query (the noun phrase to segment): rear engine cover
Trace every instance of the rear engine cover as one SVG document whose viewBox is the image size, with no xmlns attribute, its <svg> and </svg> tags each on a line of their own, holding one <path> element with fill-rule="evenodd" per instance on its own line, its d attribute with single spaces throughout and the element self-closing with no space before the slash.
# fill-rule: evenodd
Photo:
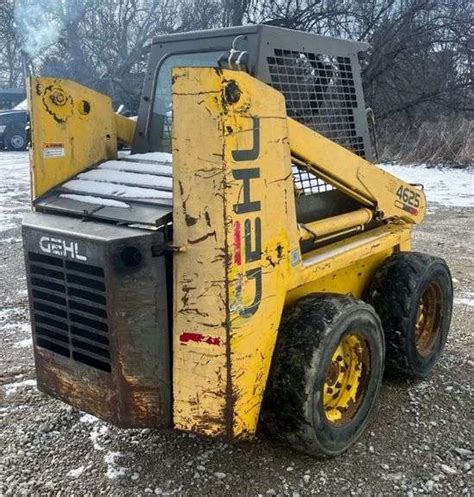
<svg viewBox="0 0 474 497">
<path fill-rule="evenodd" d="M 162 252 L 163 236 L 161 232 L 152 232 L 58 216 L 31 212 L 23 220 L 23 236 L 38 388 L 76 407 L 122 427 L 142 427 L 169 426 L 171 421 L 170 354 L 165 257 Z"/>
</svg>

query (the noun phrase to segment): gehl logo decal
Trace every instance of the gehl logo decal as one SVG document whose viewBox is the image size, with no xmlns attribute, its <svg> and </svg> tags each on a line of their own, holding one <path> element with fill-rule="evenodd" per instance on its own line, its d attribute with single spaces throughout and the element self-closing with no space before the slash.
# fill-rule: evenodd
<svg viewBox="0 0 474 497">
<path fill-rule="evenodd" d="M 241 214 L 246 215 L 253 213 L 260 212 L 261 208 L 261 202 L 253 198 L 251 189 L 252 181 L 260 177 L 260 167 L 251 167 L 253 168 L 232 169 L 233 178 L 242 182 L 242 202 L 233 205 L 233 209 L 236 214 Z M 244 260 L 246 264 L 260 261 L 262 257 L 261 226 L 261 219 L 258 215 L 254 220 L 246 216 L 243 223 L 244 229 Z M 250 317 L 258 310 L 262 296 L 262 271 L 260 265 L 259 267 L 247 270 L 246 275 L 247 279 L 255 281 L 255 295 L 252 303 L 247 307 L 240 309 L 239 313 L 243 317 Z M 245 150 L 236 150 L 232 151 L 232 156 L 235 162 L 254 161 L 259 157 L 260 149 L 260 119 L 253 116 L 253 145 L 251 149 Z M 234 262 L 239 265 L 242 263 L 241 246 L 241 222 L 237 219 L 234 223 Z"/>
<path fill-rule="evenodd" d="M 63 239 L 44 236 L 40 238 L 39 244 L 41 251 L 48 254 L 56 255 L 64 257 L 70 257 L 70 258 L 82 261 L 87 261 L 87 257 L 79 253 L 79 247 L 77 242 L 68 241 Z"/>
</svg>

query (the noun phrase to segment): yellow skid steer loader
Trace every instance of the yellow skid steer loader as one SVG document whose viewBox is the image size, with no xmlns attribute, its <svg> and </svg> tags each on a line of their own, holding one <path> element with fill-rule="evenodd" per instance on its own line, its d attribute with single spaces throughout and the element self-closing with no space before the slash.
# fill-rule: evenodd
<svg viewBox="0 0 474 497">
<path fill-rule="evenodd" d="M 33 212 L 24 217 L 23 234 L 38 388 L 120 427 L 168 427 L 214 437 L 251 438 L 259 428 L 309 454 L 338 455 L 360 437 L 373 411 L 385 368 L 400 375 L 422 379 L 432 370 L 446 341 L 452 310 L 452 281 L 444 260 L 410 251 L 411 229 L 425 217 L 426 201 L 422 189 L 402 181 L 373 165 L 358 59 L 366 44 L 264 26 L 245 27 L 162 36 L 153 41 L 137 122 L 115 114 L 110 98 L 70 81 L 37 77 L 30 79 L 28 93 L 32 135 L 31 166 Z M 131 144 L 131 155 L 117 156 L 117 140 Z"/>
</svg>

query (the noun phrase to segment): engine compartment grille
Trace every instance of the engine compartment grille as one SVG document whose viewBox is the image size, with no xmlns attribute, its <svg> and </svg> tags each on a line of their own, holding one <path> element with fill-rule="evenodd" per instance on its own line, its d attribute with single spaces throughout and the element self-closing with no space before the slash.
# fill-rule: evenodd
<svg viewBox="0 0 474 497">
<path fill-rule="evenodd" d="M 28 252 L 29 278 L 31 292 L 33 333 L 36 345 L 55 353 L 103 371 L 111 372 L 111 359 L 107 310 L 106 292 L 103 268 L 34 252 Z"/>
</svg>

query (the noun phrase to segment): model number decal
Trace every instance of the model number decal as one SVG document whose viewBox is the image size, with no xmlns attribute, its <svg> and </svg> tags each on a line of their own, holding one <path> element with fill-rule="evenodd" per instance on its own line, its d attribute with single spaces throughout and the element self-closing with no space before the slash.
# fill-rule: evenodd
<svg viewBox="0 0 474 497">
<path fill-rule="evenodd" d="M 41 251 L 45 253 L 50 254 L 66 257 L 82 261 L 87 261 L 87 256 L 80 252 L 79 246 L 77 242 L 69 241 L 63 239 L 44 236 L 40 238 L 39 244 Z"/>
<path fill-rule="evenodd" d="M 420 203 L 420 194 L 417 192 L 407 187 L 400 186 L 396 193 L 397 197 L 405 204 L 407 204 L 413 207 L 419 207 Z"/>
</svg>

